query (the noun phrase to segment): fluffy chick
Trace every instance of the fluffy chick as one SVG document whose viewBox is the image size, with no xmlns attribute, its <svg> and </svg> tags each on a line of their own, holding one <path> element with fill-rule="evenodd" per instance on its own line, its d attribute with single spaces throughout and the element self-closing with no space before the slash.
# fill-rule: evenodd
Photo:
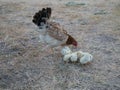
<svg viewBox="0 0 120 90">
<path fill-rule="evenodd" d="M 61 53 L 62 55 L 66 55 L 72 53 L 71 49 L 68 47 L 66 46 L 62 48 Z"/>
<path fill-rule="evenodd" d="M 81 58 L 79 58 L 79 62 L 82 64 L 86 64 L 91 62 L 93 60 L 93 56 L 90 54 L 89 53 L 80 51 L 80 52 L 77 53 L 79 54 Z"/>
<path fill-rule="evenodd" d="M 68 62 L 70 61 L 71 55 L 72 54 L 68 54 L 63 57 L 63 61 Z"/>
<path fill-rule="evenodd" d="M 78 58 L 77 53 L 77 52 L 73 53 L 72 53 L 70 58 L 71 62 L 76 62 Z"/>
</svg>

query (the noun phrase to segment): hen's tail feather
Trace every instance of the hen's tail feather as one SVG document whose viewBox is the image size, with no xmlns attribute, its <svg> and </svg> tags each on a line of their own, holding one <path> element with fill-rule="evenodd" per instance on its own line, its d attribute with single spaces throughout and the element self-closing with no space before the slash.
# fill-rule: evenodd
<svg viewBox="0 0 120 90">
<path fill-rule="evenodd" d="M 51 13 L 52 11 L 50 7 L 46 7 L 48 8 L 42 8 L 42 10 L 40 10 L 34 14 L 36 15 L 33 16 L 33 20 L 32 20 L 34 24 L 36 24 L 38 26 L 42 26 L 42 23 L 46 24 L 47 20 L 51 17 Z"/>
</svg>

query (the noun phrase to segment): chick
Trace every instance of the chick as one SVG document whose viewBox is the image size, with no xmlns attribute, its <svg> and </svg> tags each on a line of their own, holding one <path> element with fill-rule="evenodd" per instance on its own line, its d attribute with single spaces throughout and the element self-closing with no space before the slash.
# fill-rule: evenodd
<svg viewBox="0 0 120 90">
<path fill-rule="evenodd" d="M 66 55 L 72 53 L 72 52 L 69 47 L 66 46 L 62 48 L 61 53 L 62 55 Z"/>
<path fill-rule="evenodd" d="M 76 62 L 78 58 L 77 56 L 77 52 L 73 53 L 72 53 L 70 58 L 71 62 Z"/>
<path fill-rule="evenodd" d="M 73 53 L 69 53 L 65 55 L 64 55 L 63 59 L 65 62 L 69 62 L 69 61 L 73 62 L 77 62 L 78 58 L 77 56 L 77 52 L 71 52 Z"/>
<path fill-rule="evenodd" d="M 71 61 L 72 62 L 77 62 L 78 61 L 82 64 L 86 64 L 92 61 L 93 60 L 93 56 L 90 54 L 89 53 L 80 51 L 72 52 L 69 47 L 65 47 L 61 50 L 61 54 L 64 56 L 63 59 L 66 63 L 67 62 Z"/>
<path fill-rule="evenodd" d="M 69 62 L 71 57 L 71 54 L 66 54 L 68 55 L 64 55 L 63 59 L 65 62 Z"/>
<path fill-rule="evenodd" d="M 82 57 L 79 59 L 81 64 L 86 64 L 92 61 L 93 60 L 93 56 L 90 54 L 86 52 L 81 52 Z"/>
</svg>

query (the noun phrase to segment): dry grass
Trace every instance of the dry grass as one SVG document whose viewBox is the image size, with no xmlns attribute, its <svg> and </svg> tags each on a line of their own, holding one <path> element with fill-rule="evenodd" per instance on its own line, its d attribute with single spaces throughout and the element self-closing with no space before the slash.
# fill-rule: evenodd
<svg viewBox="0 0 120 90">
<path fill-rule="evenodd" d="M 54 1 L 45 0 L 41 1 L 37 0 L 31 1 L 33 0 L 4 0 L 0 0 L 0 90 L 120 90 L 120 54 L 119 56 L 120 50 L 120 20 L 119 13 L 120 7 L 119 0 L 103 0 L 99 1 L 91 0 L 81 1 L 83 0 L 77 0 L 72 2 L 72 7 L 69 0 L 52 0 Z M 31 22 L 33 14 L 41 8 L 46 6 L 50 6 L 53 8 L 53 12 L 52 19 L 53 19 L 63 25 L 66 30 L 78 40 L 79 44 L 78 48 L 84 51 L 90 52 L 94 57 L 94 61 L 89 65 L 84 66 L 84 65 L 69 63 L 65 63 L 62 61 L 62 57 L 58 57 L 54 55 L 47 52 L 40 51 L 43 46 L 39 41 L 37 29 L 33 23 Z"/>
</svg>

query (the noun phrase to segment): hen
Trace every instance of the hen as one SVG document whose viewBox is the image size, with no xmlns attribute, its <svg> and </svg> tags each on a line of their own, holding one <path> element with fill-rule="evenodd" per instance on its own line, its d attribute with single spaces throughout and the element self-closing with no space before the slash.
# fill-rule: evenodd
<svg viewBox="0 0 120 90">
<path fill-rule="evenodd" d="M 33 23 L 39 27 L 39 29 L 41 36 L 40 34 L 40 39 L 46 43 L 48 45 L 43 49 L 46 49 L 48 47 L 55 48 L 53 47 L 61 46 L 65 46 L 72 45 L 76 47 L 77 47 L 77 42 L 71 35 L 67 33 L 67 31 L 62 28 L 59 23 L 53 22 L 49 20 L 51 16 L 52 11 L 53 10 L 49 7 L 45 8 L 42 8 L 42 10 L 40 10 L 36 13 L 35 14 L 33 17 Z"/>
</svg>

